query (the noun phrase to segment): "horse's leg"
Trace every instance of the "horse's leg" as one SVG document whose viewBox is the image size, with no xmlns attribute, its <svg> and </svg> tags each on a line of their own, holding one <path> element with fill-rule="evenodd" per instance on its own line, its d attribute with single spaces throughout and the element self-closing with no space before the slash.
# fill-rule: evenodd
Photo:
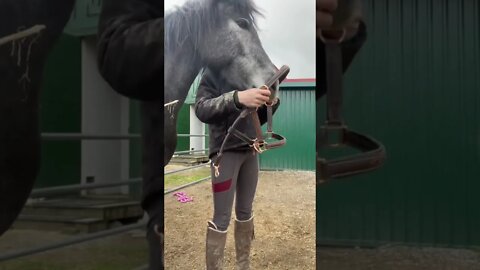
<svg viewBox="0 0 480 270">
<path fill-rule="evenodd" d="M 142 102 L 141 106 L 142 140 L 142 154 L 143 158 L 142 163 L 143 191 L 142 206 L 149 215 L 149 220 L 147 228 L 147 239 L 149 243 L 150 257 L 150 269 L 163 269 L 163 246 L 164 194 L 164 170 L 161 165 L 162 161 L 162 135 L 164 128 L 162 124 L 163 110 L 163 104 L 159 101 L 153 101 L 149 102 Z"/>
<path fill-rule="evenodd" d="M 0 5 L 0 38 L 8 36 L 0 46 L 0 236 L 8 229 L 16 218 L 23 207 L 32 189 L 39 170 L 40 158 L 40 134 L 38 121 L 39 107 L 39 91 L 41 86 L 43 69 L 48 53 L 60 35 L 70 16 L 75 0 L 1 0 Z M 43 25 L 38 30 L 26 35 L 11 35 L 37 25 Z"/>
</svg>

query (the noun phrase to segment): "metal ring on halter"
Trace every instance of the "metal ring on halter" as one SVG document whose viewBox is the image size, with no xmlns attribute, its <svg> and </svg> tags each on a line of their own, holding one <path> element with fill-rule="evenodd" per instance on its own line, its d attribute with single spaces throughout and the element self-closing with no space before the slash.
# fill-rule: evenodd
<svg viewBox="0 0 480 270">
<path fill-rule="evenodd" d="M 264 141 L 260 143 L 261 142 L 257 139 L 259 138 L 255 138 L 252 143 L 251 147 L 253 147 L 257 153 L 258 152 L 260 154 L 266 151 L 266 142 L 264 142 Z"/>
<path fill-rule="evenodd" d="M 218 177 L 219 175 L 219 169 L 220 165 L 214 165 L 213 163 L 215 177 Z"/>
<path fill-rule="evenodd" d="M 339 39 L 331 39 L 325 38 L 323 34 L 323 30 L 320 30 L 320 34 L 319 38 L 325 43 L 331 42 L 336 43 L 342 43 L 344 40 L 346 36 L 346 30 L 344 27 L 342 30 L 342 34 Z"/>
<path fill-rule="evenodd" d="M 257 153 L 258 152 L 260 154 L 266 151 L 267 149 L 266 150 L 263 146 L 259 146 L 258 142 L 257 144 L 254 144 L 253 147 Z"/>
</svg>

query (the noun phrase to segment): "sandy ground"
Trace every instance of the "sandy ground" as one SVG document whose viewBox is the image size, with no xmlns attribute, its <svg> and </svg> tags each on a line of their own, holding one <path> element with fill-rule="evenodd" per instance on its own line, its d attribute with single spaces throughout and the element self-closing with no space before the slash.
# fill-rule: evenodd
<svg viewBox="0 0 480 270">
<path fill-rule="evenodd" d="M 148 252 L 145 238 L 145 232 L 142 230 L 137 230 L 101 239 L 63 248 L 2 262 L 0 262 L 0 270 L 131 270 L 147 263 Z M 50 243 L 55 243 L 69 238 L 73 236 L 56 232 L 49 232 L 33 230 L 17 230 L 13 229 L 6 232 L 0 239 L 0 254 L 34 247 L 43 246 Z"/>
<path fill-rule="evenodd" d="M 260 179 L 254 204 L 255 226 L 255 238 L 252 251 L 252 269 L 300 269 L 304 270 L 315 269 L 315 174 L 311 172 L 261 172 Z M 195 199 L 192 203 L 179 203 L 171 193 L 165 197 L 165 251 L 166 269 L 204 269 L 205 261 L 205 240 L 207 221 L 211 218 L 213 205 L 210 181 L 202 183 L 182 190 Z M 224 269 L 234 269 L 234 262 L 233 221 L 230 226 L 225 255 L 226 264 Z"/>
<path fill-rule="evenodd" d="M 317 269 L 326 270 L 476 270 L 480 269 L 480 252 L 475 250 L 432 248 L 418 248 L 397 246 L 399 247 L 386 247 L 375 249 L 361 249 L 319 248 L 317 251 Z"/>
</svg>

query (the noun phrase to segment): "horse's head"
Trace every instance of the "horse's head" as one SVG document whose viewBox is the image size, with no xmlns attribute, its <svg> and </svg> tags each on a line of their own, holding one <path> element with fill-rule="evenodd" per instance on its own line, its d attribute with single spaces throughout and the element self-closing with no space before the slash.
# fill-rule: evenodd
<svg viewBox="0 0 480 270">
<path fill-rule="evenodd" d="M 233 89 L 243 90 L 253 87 L 259 87 L 272 77 L 277 69 L 271 61 L 263 48 L 256 30 L 255 17 L 261 14 L 251 0 L 192 0 L 165 14 L 165 102 L 178 101 L 174 109 L 165 114 L 164 145 L 165 149 L 164 164 L 168 163 L 173 155 L 176 144 L 176 122 L 178 113 L 184 101 L 192 82 L 202 68 L 207 68 L 229 83 Z"/>
<path fill-rule="evenodd" d="M 265 83 L 275 72 L 276 68 L 266 53 L 257 34 L 255 17 L 261 14 L 257 8 L 251 0 L 208 0 L 212 13 L 212 17 L 209 29 L 204 33 L 208 34 L 201 39 L 197 46 L 198 52 L 203 63 L 211 70 L 227 81 L 233 86 L 238 89 L 245 89 L 253 87 L 258 87 Z"/>
</svg>

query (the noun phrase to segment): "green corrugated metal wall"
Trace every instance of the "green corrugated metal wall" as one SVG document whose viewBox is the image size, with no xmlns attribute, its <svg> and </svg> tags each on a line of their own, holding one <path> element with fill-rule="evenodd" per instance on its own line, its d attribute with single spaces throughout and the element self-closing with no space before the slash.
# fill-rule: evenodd
<svg viewBox="0 0 480 270">
<path fill-rule="evenodd" d="M 401 0 L 377 1 L 366 1 L 369 40 L 347 74 L 345 116 L 349 125 L 356 130 L 372 135 L 386 145 L 388 156 L 387 163 L 380 171 L 321 186 L 317 188 L 317 241 L 338 243 L 343 240 L 352 243 L 398 242 L 416 244 L 458 246 L 476 246 L 480 245 L 480 148 L 480 55 L 479 26 L 480 6 L 477 0 L 423 1 Z M 324 104 L 320 108 L 323 117 Z"/>
<path fill-rule="evenodd" d="M 189 105 L 185 104 L 184 104 L 181 109 L 178 116 L 177 123 L 177 134 L 189 134 L 190 132 L 190 112 Z M 179 137 L 178 136 L 177 141 L 176 151 L 182 151 L 189 150 L 189 143 L 190 145 L 189 137 Z"/>
<path fill-rule="evenodd" d="M 286 145 L 280 148 L 268 151 L 260 155 L 260 165 L 262 170 L 306 170 L 315 171 L 315 98 L 314 85 L 301 84 L 296 86 L 286 83 L 281 88 L 280 93 L 281 105 L 275 113 L 273 123 L 273 131 L 286 137 L 287 141 Z"/>
<path fill-rule="evenodd" d="M 64 32 L 76 36 L 84 36 L 95 35 L 97 32 L 97 27 L 101 10 L 103 0 L 76 0 L 74 8 L 70 19 L 68 23 L 65 27 Z"/>
<path fill-rule="evenodd" d="M 78 133 L 81 132 L 81 42 L 79 38 L 63 35 L 58 41 L 54 49 L 49 56 L 44 73 L 44 78 L 41 96 L 40 126 L 42 132 L 57 132 L 61 133 L 68 132 Z M 61 141 L 43 141 L 41 147 L 41 167 L 38 179 L 35 187 L 43 187 L 73 184 L 78 184 L 80 180 L 80 141 L 63 142 Z"/>
</svg>

